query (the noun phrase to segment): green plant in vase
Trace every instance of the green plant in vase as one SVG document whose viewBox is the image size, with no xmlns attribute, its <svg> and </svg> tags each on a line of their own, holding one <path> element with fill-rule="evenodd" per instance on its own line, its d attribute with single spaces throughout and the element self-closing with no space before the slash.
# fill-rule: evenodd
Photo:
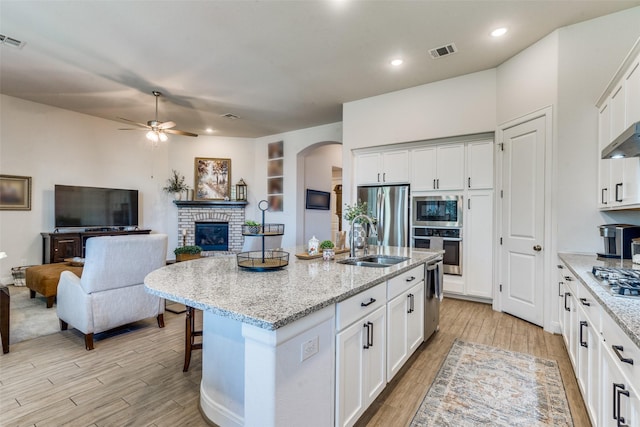
<svg viewBox="0 0 640 427">
<path fill-rule="evenodd" d="M 255 221 L 251 220 L 246 220 L 244 226 L 245 224 L 245 233 L 248 234 L 256 234 L 260 233 L 261 225 L 261 224 Z"/>
<path fill-rule="evenodd" d="M 189 190 L 189 186 L 186 184 L 184 176 L 174 169 L 171 177 L 167 179 L 167 185 L 161 189 L 169 194 L 174 194 L 175 200 L 180 200 L 183 192 Z"/>
<path fill-rule="evenodd" d="M 201 246 L 195 245 L 187 245 L 185 246 L 178 247 L 174 249 L 174 253 L 176 256 L 176 262 L 184 261 L 192 259 L 200 258 L 202 250 Z"/>
</svg>

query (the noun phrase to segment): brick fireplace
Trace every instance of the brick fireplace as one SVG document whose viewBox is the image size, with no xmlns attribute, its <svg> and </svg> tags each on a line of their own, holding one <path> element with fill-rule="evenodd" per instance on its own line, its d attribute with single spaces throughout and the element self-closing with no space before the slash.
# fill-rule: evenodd
<svg viewBox="0 0 640 427">
<path fill-rule="evenodd" d="M 243 244 L 242 227 L 245 221 L 245 209 L 247 202 L 223 201 L 174 201 L 178 209 L 178 244 L 193 245 L 197 244 L 196 239 L 196 223 L 199 223 L 198 241 L 207 243 L 210 250 L 203 251 L 203 256 L 241 252 Z M 227 236 L 226 240 L 227 250 L 221 249 L 224 232 L 224 228 L 227 228 Z M 203 235 L 202 230 L 207 230 L 207 234 Z"/>
</svg>

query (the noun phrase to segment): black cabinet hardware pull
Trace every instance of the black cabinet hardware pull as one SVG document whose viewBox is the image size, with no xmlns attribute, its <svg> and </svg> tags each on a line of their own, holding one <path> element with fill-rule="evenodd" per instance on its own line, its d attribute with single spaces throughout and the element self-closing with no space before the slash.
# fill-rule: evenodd
<svg viewBox="0 0 640 427">
<path fill-rule="evenodd" d="M 622 196 L 619 197 L 619 189 L 622 189 L 623 183 L 617 183 L 615 189 L 615 201 L 618 202 L 622 202 L 623 200 Z"/>
<path fill-rule="evenodd" d="M 586 298 L 579 298 L 579 299 L 584 306 L 589 306 L 592 305 L 588 302 L 587 302 Z"/>
<path fill-rule="evenodd" d="M 603 204 L 607 204 L 607 202 L 604 196 L 605 191 L 607 191 L 607 188 L 602 188 L 601 193 L 601 203 Z"/>
<path fill-rule="evenodd" d="M 361 307 L 365 307 L 370 305 L 375 302 L 376 302 L 376 299 L 372 298 L 370 298 L 370 300 L 366 303 L 361 303 Z"/>
<path fill-rule="evenodd" d="M 370 347 L 369 342 L 369 323 L 366 323 L 362 326 L 367 330 L 366 333 L 366 342 L 363 347 L 363 349 L 367 349 Z"/>
<path fill-rule="evenodd" d="M 433 182 L 433 189 L 436 189 L 436 179 L 434 179 Z"/>
<path fill-rule="evenodd" d="M 569 276 L 564 276 L 564 279 L 567 281 L 572 281 L 572 278 Z"/>
<path fill-rule="evenodd" d="M 414 276 L 410 276 L 406 278 L 406 282 L 410 282 L 416 279 L 416 277 Z"/>
<path fill-rule="evenodd" d="M 563 297 L 563 293 L 561 291 L 561 287 L 564 282 L 558 282 L 558 287 L 559 297 Z"/>
<path fill-rule="evenodd" d="M 471 188 L 471 179 L 472 178 L 468 177 L 468 188 Z"/>
<path fill-rule="evenodd" d="M 614 420 L 618 420 L 619 416 L 619 407 L 617 406 L 617 402 L 619 402 L 619 399 L 616 399 L 617 393 L 616 393 L 618 388 L 624 390 L 625 386 L 623 385 L 625 384 L 613 383 L 612 403 L 613 409 L 613 418 Z"/>
<path fill-rule="evenodd" d="M 583 327 L 587 327 L 588 325 L 586 321 L 580 321 L 579 324 L 580 324 L 579 333 L 579 341 L 581 346 L 587 348 L 588 346 L 587 342 L 583 340 Z"/>
<path fill-rule="evenodd" d="M 564 267 L 561 265 L 557 265 L 558 270 L 559 269 L 563 269 Z"/>
<path fill-rule="evenodd" d="M 383 173 L 383 182 L 386 182 L 386 173 L 387 172 Z"/>
<path fill-rule="evenodd" d="M 571 311 L 570 307 L 567 307 L 567 296 L 571 296 L 571 293 L 567 292 L 565 292 L 564 295 L 564 307 L 566 311 Z"/>
<path fill-rule="evenodd" d="M 369 332 L 368 343 L 369 347 L 372 347 L 374 345 L 373 340 L 373 336 L 374 324 L 371 322 L 367 322 L 367 323 L 369 326 Z"/>
<path fill-rule="evenodd" d="M 630 396 L 629 391 L 623 388 L 618 390 L 617 391 L 616 395 L 617 405 L 617 416 L 618 414 L 617 423 L 617 427 L 630 427 L 625 423 L 625 419 L 620 413 L 621 409 L 620 400 L 620 395 L 624 395 L 628 397 Z"/>
<path fill-rule="evenodd" d="M 627 363 L 633 365 L 634 363 L 633 359 L 629 358 L 625 358 L 619 353 L 624 351 L 624 350 L 623 346 L 619 345 L 612 345 L 612 348 L 614 352 L 621 362 Z"/>
</svg>

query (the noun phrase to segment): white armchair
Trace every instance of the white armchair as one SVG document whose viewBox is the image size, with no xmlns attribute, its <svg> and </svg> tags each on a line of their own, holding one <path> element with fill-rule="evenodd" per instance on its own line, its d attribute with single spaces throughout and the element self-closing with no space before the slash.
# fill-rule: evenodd
<svg viewBox="0 0 640 427">
<path fill-rule="evenodd" d="M 57 312 L 62 330 L 66 330 L 69 324 L 82 332 L 85 336 L 85 346 L 87 350 L 93 350 L 93 335 L 123 325 L 151 317 L 157 317 L 159 327 L 164 327 L 164 300 L 148 293 L 144 290 L 143 280 L 148 273 L 165 265 L 167 252 L 167 236 L 163 234 L 112 236 L 95 237 L 87 240 L 84 269 L 80 278 L 68 270 L 61 273 L 57 293 Z"/>
</svg>

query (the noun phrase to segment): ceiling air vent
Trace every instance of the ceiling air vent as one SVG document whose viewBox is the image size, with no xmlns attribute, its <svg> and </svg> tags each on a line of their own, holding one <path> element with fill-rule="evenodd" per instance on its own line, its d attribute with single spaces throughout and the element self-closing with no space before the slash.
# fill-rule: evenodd
<svg viewBox="0 0 640 427">
<path fill-rule="evenodd" d="M 220 116 L 228 119 L 233 120 L 239 119 L 239 116 L 235 115 L 231 113 L 225 113 Z"/>
<path fill-rule="evenodd" d="M 434 59 L 435 59 L 455 53 L 458 51 L 454 43 L 450 43 L 450 44 L 440 47 L 434 48 L 429 50 L 429 53 L 433 60 Z"/>
<path fill-rule="evenodd" d="M 21 48 L 24 46 L 25 42 L 9 37 L 3 34 L 0 34 L 0 44 L 4 44 L 12 46 L 17 48 Z"/>
</svg>

